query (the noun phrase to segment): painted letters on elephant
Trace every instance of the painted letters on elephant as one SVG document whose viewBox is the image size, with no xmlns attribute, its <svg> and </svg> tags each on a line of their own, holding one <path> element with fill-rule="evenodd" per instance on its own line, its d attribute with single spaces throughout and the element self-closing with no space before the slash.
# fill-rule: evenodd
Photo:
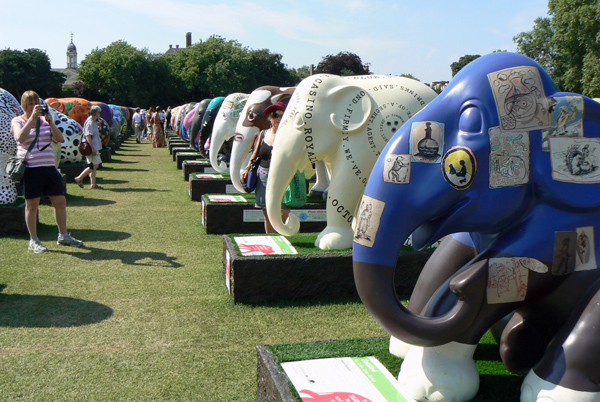
<svg viewBox="0 0 600 402">
<path fill-rule="evenodd" d="M 412 345 L 403 363 L 398 382 L 417 400 L 466 401 L 476 394 L 479 382 L 472 356 L 479 339 L 494 323 L 515 310 L 515 315 L 502 334 L 501 355 L 509 371 L 528 373 L 521 389 L 521 401 L 597 401 L 600 395 L 598 356 L 600 344 L 594 327 L 600 324 L 600 272 L 597 268 L 596 226 L 600 224 L 600 191 L 598 173 L 600 166 L 600 104 L 578 94 L 559 93 L 546 72 L 538 64 L 524 56 L 508 53 L 495 53 L 480 58 L 467 65 L 435 100 L 396 132 L 376 162 L 362 198 L 359 216 L 365 215 L 364 223 L 356 228 L 353 254 L 355 281 L 363 303 L 380 324 L 394 336 Z M 448 234 L 466 232 L 442 243 L 438 250 L 446 254 L 436 262 L 446 281 L 436 290 L 426 292 L 422 308 L 409 312 L 399 303 L 391 285 L 400 247 L 410 234 L 416 248 L 424 247 Z M 458 260 L 454 275 L 443 264 Z M 431 263 L 427 275 L 436 275 L 435 267 Z M 469 247 L 479 253 L 475 258 L 468 254 Z M 559 116 L 569 114 L 564 125 Z"/>
<path fill-rule="evenodd" d="M 287 235 L 296 234 L 299 224 L 294 216 L 290 216 L 287 224 L 282 223 L 280 209 L 284 191 L 296 171 L 305 169 L 309 164 L 324 160 L 331 175 L 327 199 L 327 227 L 318 235 L 315 245 L 323 249 L 351 248 L 353 235 L 351 226 L 360 197 L 376 159 L 388 141 L 401 126 L 437 96 L 432 89 L 418 81 L 402 77 L 384 76 L 359 76 L 343 77 L 331 75 L 314 75 L 303 80 L 294 92 L 278 129 L 273 149 L 266 198 L 268 214 L 274 228 L 280 233 Z M 405 175 L 398 164 L 397 180 Z"/>
</svg>

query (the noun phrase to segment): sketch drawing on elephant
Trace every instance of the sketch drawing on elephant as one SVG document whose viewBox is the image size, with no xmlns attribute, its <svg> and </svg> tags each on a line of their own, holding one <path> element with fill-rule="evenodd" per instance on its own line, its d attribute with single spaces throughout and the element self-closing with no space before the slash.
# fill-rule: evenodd
<svg viewBox="0 0 600 402">
<path fill-rule="evenodd" d="M 423 109 L 437 95 L 432 89 L 418 81 L 403 77 L 391 76 L 341 76 L 318 74 L 305 79 L 299 84 L 291 98 L 279 128 L 273 151 L 272 168 L 275 173 L 269 176 L 267 196 L 267 211 L 274 228 L 283 235 L 292 235 L 298 231 L 299 223 L 295 216 L 290 216 L 286 223 L 279 220 L 281 200 L 285 189 L 296 171 L 305 169 L 309 164 L 321 161 L 326 165 L 330 178 L 326 201 L 327 226 L 317 237 L 315 246 L 324 249 L 342 249 L 352 247 L 353 232 L 352 228 L 361 195 L 375 161 L 389 140 L 411 117 Z M 432 124 L 419 132 L 422 158 L 439 158 L 438 151 L 444 140 L 440 136 L 441 129 L 438 125 Z M 395 155 L 389 157 L 388 179 L 401 183 L 409 183 L 410 160 L 404 156 Z M 368 237 L 367 232 L 360 232 Z"/>
<path fill-rule="evenodd" d="M 511 313 L 500 337 L 500 355 L 509 372 L 526 374 L 521 389 L 521 401 L 567 401 L 590 402 L 600 400 L 600 369 L 595 358 L 600 354 L 600 341 L 595 330 L 600 323 L 600 273 L 597 262 L 596 228 L 600 226 L 600 104 L 580 94 L 559 92 L 548 75 L 536 62 L 522 55 L 504 52 L 483 56 L 462 69 L 443 92 L 395 132 L 375 162 L 358 211 L 353 250 L 354 279 L 361 299 L 374 318 L 393 336 L 389 348 L 405 357 L 397 380 L 412 398 L 421 401 L 468 401 L 478 393 L 479 377 L 472 355 L 485 331 Z M 444 238 L 423 269 L 406 308 L 399 301 L 391 285 L 401 247 L 410 235 L 417 250 Z M 426 131 L 439 123 L 440 134 Z M 375 204 L 381 210 L 375 225 Z M 442 157 L 434 160 L 436 148 Z M 428 145 L 417 146 L 423 138 Z"/>
</svg>

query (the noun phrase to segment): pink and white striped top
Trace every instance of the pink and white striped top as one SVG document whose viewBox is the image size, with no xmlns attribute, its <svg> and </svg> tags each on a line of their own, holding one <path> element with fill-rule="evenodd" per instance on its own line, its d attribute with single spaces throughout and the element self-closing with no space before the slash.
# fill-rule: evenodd
<svg viewBox="0 0 600 402">
<path fill-rule="evenodd" d="M 53 139 L 50 125 L 42 117 L 39 135 L 37 142 L 34 146 L 27 160 L 27 166 L 30 167 L 55 166 L 55 157 L 52 145 L 50 144 Z M 25 156 L 29 147 L 35 138 L 36 129 L 32 128 L 28 137 L 24 143 L 20 143 L 14 134 L 15 138 L 17 141 L 17 156 L 21 158 Z M 11 125 L 15 123 L 19 124 L 22 128 L 27 122 L 22 115 L 13 118 Z"/>
</svg>

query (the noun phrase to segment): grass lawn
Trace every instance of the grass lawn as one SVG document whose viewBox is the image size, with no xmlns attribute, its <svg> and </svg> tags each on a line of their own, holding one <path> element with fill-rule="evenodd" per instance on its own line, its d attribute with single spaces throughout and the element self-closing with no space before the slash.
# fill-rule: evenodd
<svg viewBox="0 0 600 402">
<path fill-rule="evenodd" d="M 45 254 L 27 252 L 28 236 L 0 238 L 0 396 L 5 401 L 256 401 L 256 345 L 291 343 L 385 336 L 384 332 L 358 300 L 270 305 L 234 305 L 227 291 L 222 270 L 222 235 L 206 235 L 201 224 L 201 204 L 189 200 L 188 187 L 167 148 L 155 149 L 147 142 L 138 145 L 131 137 L 97 175 L 105 190 L 89 190 L 89 178 L 84 189 L 68 183 L 68 222 L 73 236 L 85 242 L 85 249 L 56 246 L 56 229 L 51 206 L 43 205 L 40 210 L 39 236 L 49 249 Z"/>
</svg>

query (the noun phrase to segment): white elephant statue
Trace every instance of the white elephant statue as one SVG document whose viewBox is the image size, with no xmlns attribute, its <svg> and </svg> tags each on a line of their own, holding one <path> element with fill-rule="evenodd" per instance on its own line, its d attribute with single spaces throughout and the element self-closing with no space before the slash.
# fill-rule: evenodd
<svg viewBox="0 0 600 402">
<path fill-rule="evenodd" d="M 7 176 L 5 172 L 8 159 L 16 155 L 17 148 L 17 144 L 11 131 L 11 122 L 14 117 L 25 114 L 19 102 L 14 97 L 14 96 L 4 89 L 0 88 L 0 205 L 6 205 L 15 202 L 17 198 L 17 190 L 14 182 Z"/>
<path fill-rule="evenodd" d="M 249 97 L 249 94 L 239 93 L 232 93 L 225 98 L 215 119 L 211 136 L 209 156 L 212 167 L 218 172 L 223 173 L 228 171 L 226 163 L 218 160 L 218 154 L 223 144 L 235 135 L 235 129 L 244 107 Z"/>
<path fill-rule="evenodd" d="M 353 239 L 352 222 L 368 178 L 379 154 L 397 129 L 436 97 L 436 93 L 429 87 L 415 80 L 397 76 L 340 76 L 320 74 L 305 78 L 297 87 L 282 118 L 274 143 L 266 196 L 267 212 L 275 230 L 286 236 L 296 234 L 299 229 L 299 220 L 291 214 L 286 224 L 281 220 L 281 202 L 286 188 L 297 170 L 304 170 L 308 164 L 321 160 L 325 162 L 331 175 L 327 199 L 327 226 L 317 237 L 315 246 L 324 249 L 343 249 L 352 247 Z M 402 168 L 398 167 L 399 180 L 402 180 Z"/>
</svg>

